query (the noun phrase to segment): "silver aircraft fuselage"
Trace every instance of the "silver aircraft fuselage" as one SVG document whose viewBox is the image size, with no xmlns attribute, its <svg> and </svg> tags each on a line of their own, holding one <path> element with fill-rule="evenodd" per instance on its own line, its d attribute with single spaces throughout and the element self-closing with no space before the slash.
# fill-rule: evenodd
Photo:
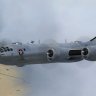
<svg viewBox="0 0 96 96">
<path fill-rule="evenodd" d="M 54 44 L 56 45 L 52 44 L 7 44 L 3 46 L 0 46 L 0 62 L 1 64 L 12 65 L 22 66 L 28 64 L 46 64 L 50 63 L 63 62 L 76 62 L 82 60 L 82 56 L 80 54 L 72 57 L 69 56 L 69 51 L 72 50 L 81 50 L 82 47 L 80 46 L 82 45 L 77 42 L 73 42 L 75 43 L 63 44 Z M 53 55 L 55 56 L 53 58 L 52 56 L 50 60 L 50 56 L 48 60 L 48 49 L 49 51 L 52 50 L 54 51 Z"/>
<path fill-rule="evenodd" d="M 1 64 L 10 65 L 16 65 L 20 67 L 21 67 L 28 64 L 40 64 L 57 63 L 64 63 L 64 62 L 68 63 L 80 61 L 84 59 L 89 60 L 95 60 L 96 62 L 96 57 L 95 57 L 96 55 L 94 53 L 96 49 L 94 46 L 96 46 L 96 42 L 94 42 L 94 39 L 96 39 L 96 38 L 94 38 L 90 40 L 91 41 L 85 42 L 77 41 L 69 43 L 64 43 L 60 44 L 62 43 L 50 44 L 25 44 L 19 43 L 3 44 L 5 45 L 0 44 L 0 62 Z"/>
</svg>

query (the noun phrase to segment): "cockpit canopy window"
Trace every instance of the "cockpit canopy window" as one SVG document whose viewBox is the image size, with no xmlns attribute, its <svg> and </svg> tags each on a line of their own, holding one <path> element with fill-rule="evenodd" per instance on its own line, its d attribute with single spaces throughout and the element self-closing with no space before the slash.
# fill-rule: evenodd
<svg viewBox="0 0 96 96">
<path fill-rule="evenodd" d="M 13 49 L 8 47 L 1 47 L 0 50 L 1 54 L 2 52 L 13 51 Z"/>
<path fill-rule="evenodd" d="M 7 51 L 10 51 L 9 47 L 6 47 Z"/>
<path fill-rule="evenodd" d="M 13 51 L 12 47 L 11 49 L 10 47 L 10 51 Z"/>
</svg>

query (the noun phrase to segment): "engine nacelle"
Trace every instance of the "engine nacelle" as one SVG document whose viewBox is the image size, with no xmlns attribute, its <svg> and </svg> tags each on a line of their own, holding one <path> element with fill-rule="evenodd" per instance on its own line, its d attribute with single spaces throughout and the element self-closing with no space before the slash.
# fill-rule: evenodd
<svg viewBox="0 0 96 96">
<path fill-rule="evenodd" d="M 49 61 L 56 60 L 54 61 L 59 61 L 70 60 L 80 57 L 81 59 L 81 50 L 71 50 L 67 48 L 50 48 L 47 52 L 47 60 Z"/>
<path fill-rule="evenodd" d="M 58 48 L 50 48 L 47 52 L 47 60 L 50 61 L 58 61 L 67 60 L 69 57 L 70 59 L 69 54 L 69 49 L 65 48 L 61 48 L 57 47 Z"/>
<path fill-rule="evenodd" d="M 54 49 L 49 49 L 47 52 L 47 57 L 48 61 L 52 61 L 54 59 L 56 54 Z"/>
<path fill-rule="evenodd" d="M 84 59 L 91 61 L 96 61 L 96 46 L 89 46 L 91 47 L 83 48 L 82 52 L 81 52 Z"/>
</svg>

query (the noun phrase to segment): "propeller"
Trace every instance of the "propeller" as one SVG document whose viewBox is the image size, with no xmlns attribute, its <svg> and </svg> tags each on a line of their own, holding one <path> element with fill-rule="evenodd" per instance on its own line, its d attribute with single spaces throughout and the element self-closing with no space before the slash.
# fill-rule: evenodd
<svg viewBox="0 0 96 96">
<path fill-rule="evenodd" d="M 87 54 L 88 56 L 88 49 L 87 48 L 83 48 L 81 54 L 82 52 L 82 56 L 85 57 Z"/>
<path fill-rule="evenodd" d="M 54 51 L 54 47 L 58 47 L 58 43 L 53 39 L 47 39 L 49 40 L 45 40 L 43 43 L 43 44 L 47 44 L 49 48 L 48 52 L 47 50 L 47 55 L 51 56 L 50 57 L 54 55 L 53 52 Z M 52 64 L 42 64 L 42 67 L 49 70 L 50 69 L 51 70 L 57 67 L 58 64 L 50 63 Z M 50 58 L 49 58 L 50 60 L 52 59 Z"/>
<path fill-rule="evenodd" d="M 75 64 L 80 68 L 88 68 L 92 66 L 94 64 L 96 63 L 92 62 L 92 64 L 91 63 L 90 65 L 91 61 L 84 60 L 82 61 L 81 61 Z M 90 41 L 90 38 L 86 36 L 84 36 L 77 39 L 77 40 L 85 43 L 86 42 Z M 87 47 L 86 47 L 82 49 L 82 54 L 83 58 L 86 58 L 87 53 L 88 55 L 88 51 Z"/>
</svg>

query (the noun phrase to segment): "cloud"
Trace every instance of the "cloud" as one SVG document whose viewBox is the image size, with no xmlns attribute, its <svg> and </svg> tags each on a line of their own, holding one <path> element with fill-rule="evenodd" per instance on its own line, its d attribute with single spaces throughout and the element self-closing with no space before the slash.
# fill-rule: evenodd
<svg viewBox="0 0 96 96">
<path fill-rule="evenodd" d="M 51 1 L 47 1 L 41 0 L 42 1 L 37 0 L 39 1 L 31 0 L 33 1 L 27 0 L 28 1 L 22 0 L 21 1 L 15 0 L 14 2 L 11 0 L 9 0 L 7 3 L 6 0 L 2 1 L 2 3 L 4 7 L 2 10 L 3 12 L 3 16 L 4 16 L 3 18 L 4 26 L 2 34 L 1 35 L 3 39 L 4 37 L 9 39 L 9 38 L 13 40 L 15 39 L 16 40 L 26 41 L 30 40 L 34 39 L 32 40 L 37 40 L 41 39 L 41 41 L 43 36 L 43 39 L 53 38 L 55 36 L 54 34 L 56 33 L 58 29 L 56 24 L 55 23 L 54 16 L 55 18 L 54 14 L 54 10 L 51 7 Z M 26 37 L 21 37 L 24 36 Z"/>
<path fill-rule="evenodd" d="M 1 39 L 5 39 L 5 38 L 13 40 L 13 41 L 18 40 L 25 42 L 31 40 L 36 40 L 36 41 L 40 39 L 43 41 L 50 38 L 55 39 L 60 42 L 64 42 L 65 39 L 68 39 L 68 41 L 77 40 L 75 39 L 85 35 L 89 37 L 93 37 L 95 34 L 96 26 L 95 28 L 96 22 L 96 13 L 95 11 L 96 7 L 93 5 L 96 5 L 96 1 L 92 0 L 63 0 L 30 0 L 13 0 L 0 0 L 2 6 L 1 10 L 0 10 L 2 14 L 1 16 L 2 24 L 1 22 L 2 28 L 1 28 L 2 33 L 0 33 Z M 95 90 L 93 89 L 96 89 L 96 80 L 95 76 L 96 70 L 95 72 L 96 67 L 94 63 L 93 62 L 81 61 L 82 62 L 74 63 L 64 63 L 60 64 L 44 65 L 30 65 L 23 68 L 22 68 L 24 75 L 23 79 L 29 84 L 27 85 L 33 85 L 29 88 L 30 92 L 25 96 L 31 96 L 29 95 L 36 96 L 71 96 L 95 96 L 96 94 Z"/>
</svg>

